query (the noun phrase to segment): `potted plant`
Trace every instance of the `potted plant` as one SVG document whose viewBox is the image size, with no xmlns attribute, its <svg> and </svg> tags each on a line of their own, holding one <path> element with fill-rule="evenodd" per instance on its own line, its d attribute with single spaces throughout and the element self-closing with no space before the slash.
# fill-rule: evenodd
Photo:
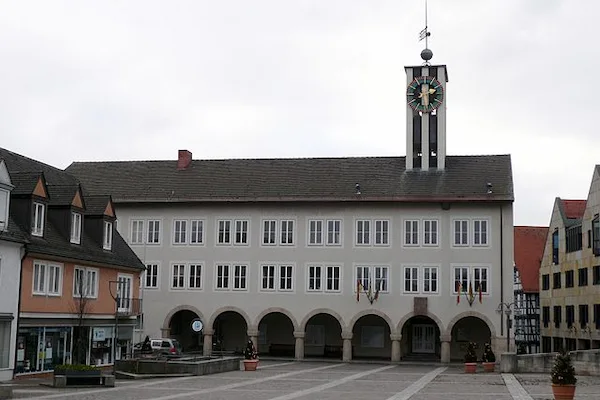
<svg viewBox="0 0 600 400">
<path fill-rule="evenodd" d="M 245 371 L 254 371 L 257 369 L 258 361 L 257 353 L 252 340 L 248 340 L 246 347 L 244 351 L 244 367 Z"/>
<path fill-rule="evenodd" d="M 495 368 L 495 364 L 496 358 L 494 352 L 493 352 L 490 344 L 486 343 L 484 346 L 484 352 L 482 358 L 484 370 L 484 372 L 494 372 Z"/>
<path fill-rule="evenodd" d="M 475 352 L 476 344 L 473 342 L 469 342 L 466 351 L 464 358 L 465 368 L 465 373 L 474 373 L 476 372 L 477 364 L 477 356 Z"/>
<path fill-rule="evenodd" d="M 551 372 L 552 388 L 555 400 L 571 400 L 574 398 L 575 390 L 575 386 L 577 379 L 575 376 L 575 372 L 570 355 L 563 350 L 555 356 L 554 364 Z"/>
</svg>

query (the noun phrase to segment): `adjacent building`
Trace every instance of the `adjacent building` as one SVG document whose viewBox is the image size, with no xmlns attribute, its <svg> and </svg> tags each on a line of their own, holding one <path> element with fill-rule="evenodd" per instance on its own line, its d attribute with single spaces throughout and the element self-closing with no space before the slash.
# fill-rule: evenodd
<svg viewBox="0 0 600 400">
<path fill-rule="evenodd" d="M 561 349 L 572 350 L 600 348 L 600 227 L 599 223 L 600 205 L 600 166 L 595 166 L 587 200 L 567 200 L 556 198 L 550 223 L 540 274 L 542 317 L 542 352 L 557 351 Z"/>
<path fill-rule="evenodd" d="M 514 235 L 515 270 L 514 291 L 514 333 L 517 352 L 530 354 L 540 352 L 540 310 L 539 287 L 539 274 L 548 232 L 548 227 L 530 226 L 514 226 Z"/>
<path fill-rule="evenodd" d="M 4 216 L 8 213 L 8 231 L 5 224 L 0 239 L 4 242 L 13 235 L 15 244 L 11 254 L 6 257 L 3 244 L 1 279 L 3 306 L 5 296 L 14 298 L 5 305 L 10 305 L 12 316 L 16 317 L 14 303 L 19 301 L 18 328 L 12 327 L 9 359 L 14 360 L 14 372 L 18 374 L 35 373 L 51 371 L 56 364 L 83 363 L 98 365 L 111 365 L 115 356 L 119 358 L 131 350 L 134 330 L 141 312 L 139 296 L 139 281 L 144 265 L 116 230 L 116 216 L 111 198 L 105 194 L 88 195 L 76 179 L 64 171 L 0 148 L 0 197 L 5 196 Z M 119 330 L 114 328 L 119 317 Z M 11 350 L 16 347 L 14 358 Z M 114 301 L 119 293 L 119 302 Z"/>
<path fill-rule="evenodd" d="M 502 314 L 495 312 L 500 302 L 513 302 L 513 185 L 510 155 L 471 156 L 446 155 L 446 65 L 429 65 L 430 51 L 425 50 L 423 65 L 406 67 L 407 157 L 194 160 L 188 150 L 180 150 L 176 161 L 74 162 L 67 170 L 82 181 L 91 193 L 110 193 L 120 217 L 119 231 L 145 264 L 144 289 L 144 334 L 178 338 L 188 350 L 241 352 L 248 337 L 254 341 L 262 354 L 310 357 L 409 359 L 462 359 L 467 342 L 492 343 L 498 355 L 506 348 L 506 332 Z M 204 329 L 193 331 L 192 322 L 199 319 Z"/>
</svg>

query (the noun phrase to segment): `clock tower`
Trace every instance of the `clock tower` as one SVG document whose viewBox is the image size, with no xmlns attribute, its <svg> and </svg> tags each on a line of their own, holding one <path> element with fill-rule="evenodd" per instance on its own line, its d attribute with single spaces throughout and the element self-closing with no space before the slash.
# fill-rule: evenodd
<svg viewBox="0 0 600 400">
<path fill-rule="evenodd" d="M 441 171 L 445 170 L 446 144 L 446 84 L 448 80 L 446 65 L 430 65 L 429 61 L 434 54 L 426 47 L 421 53 L 421 58 L 425 61 L 421 66 L 405 66 L 407 81 L 406 94 L 407 98 L 406 115 L 407 120 L 406 129 L 406 170 L 435 171 Z M 420 34 L 426 38 L 429 34 L 426 27 Z"/>
</svg>

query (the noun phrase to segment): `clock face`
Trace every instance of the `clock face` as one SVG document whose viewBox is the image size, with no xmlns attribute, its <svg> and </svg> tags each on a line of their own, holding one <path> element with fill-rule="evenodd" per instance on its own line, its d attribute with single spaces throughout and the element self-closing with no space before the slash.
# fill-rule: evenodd
<svg viewBox="0 0 600 400">
<path fill-rule="evenodd" d="M 436 78 L 428 76 L 421 76 L 415 78 L 409 85 L 407 89 L 407 99 L 408 105 L 416 111 L 421 112 L 430 112 L 438 108 L 442 104 L 444 93 L 444 89 L 441 83 Z"/>
</svg>

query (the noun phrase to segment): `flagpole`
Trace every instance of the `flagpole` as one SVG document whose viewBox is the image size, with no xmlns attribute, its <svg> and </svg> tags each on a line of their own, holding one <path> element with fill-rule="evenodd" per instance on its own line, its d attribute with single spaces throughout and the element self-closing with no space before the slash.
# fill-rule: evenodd
<svg viewBox="0 0 600 400">
<path fill-rule="evenodd" d="M 426 44 L 426 48 L 428 48 L 428 31 L 427 12 L 427 0 L 425 0 L 425 28 L 426 32 L 425 36 Z"/>
</svg>

